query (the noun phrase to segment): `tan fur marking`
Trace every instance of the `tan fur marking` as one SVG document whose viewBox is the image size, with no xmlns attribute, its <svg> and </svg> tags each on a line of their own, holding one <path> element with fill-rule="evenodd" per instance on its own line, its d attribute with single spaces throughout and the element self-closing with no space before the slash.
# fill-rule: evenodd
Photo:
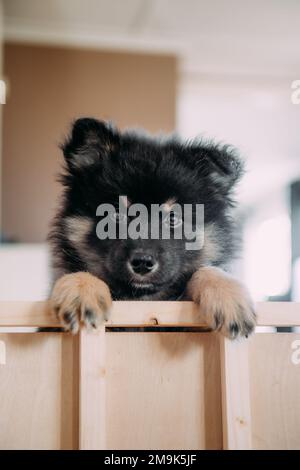
<svg viewBox="0 0 300 470">
<path fill-rule="evenodd" d="M 69 241 L 75 244 L 82 243 L 84 242 L 87 235 L 90 231 L 92 227 L 92 222 L 90 218 L 79 216 L 71 216 L 64 219 L 66 230 L 67 237 Z"/>
<path fill-rule="evenodd" d="M 50 299 L 50 303 L 53 312 L 58 316 L 66 330 L 70 330 L 73 333 L 77 333 L 79 329 L 80 323 L 84 323 L 88 327 L 96 328 L 107 319 L 112 303 L 110 291 L 107 285 L 101 280 L 87 272 L 76 272 L 78 273 L 67 274 L 63 276 L 55 283 Z"/>
<path fill-rule="evenodd" d="M 168 200 L 163 204 L 163 207 L 166 212 L 170 212 L 173 206 L 176 202 L 177 201 L 173 198 Z"/>
<path fill-rule="evenodd" d="M 239 335 L 247 335 L 252 332 L 255 325 L 255 315 L 251 299 L 246 289 L 242 284 L 220 269 L 215 267 L 202 267 L 192 277 L 188 285 L 188 291 L 192 299 L 199 304 L 202 318 L 212 329 L 219 329 L 227 336 L 233 338 Z"/>
</svg>

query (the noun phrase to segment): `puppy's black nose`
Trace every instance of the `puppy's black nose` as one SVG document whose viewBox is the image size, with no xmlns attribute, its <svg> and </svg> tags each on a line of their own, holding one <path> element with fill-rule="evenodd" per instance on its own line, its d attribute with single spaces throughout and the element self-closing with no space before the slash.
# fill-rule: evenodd
<svg viewBox="0 0 300 470">
<path fill-rule="evenodd" d="M 153 255 L 148 254 L 141 252 L 135 252 L 131 257 L 129 263 L 131 268 L 134 272 L 138 274 L 143 275 L 147 274 L 151 272 L 156 268 L 157 268 L 158 264 Z"/>
</svg>

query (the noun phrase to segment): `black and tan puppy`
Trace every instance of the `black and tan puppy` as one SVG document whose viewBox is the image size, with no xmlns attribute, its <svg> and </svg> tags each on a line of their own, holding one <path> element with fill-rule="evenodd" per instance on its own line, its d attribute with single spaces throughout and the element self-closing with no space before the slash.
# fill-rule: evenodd
<svg viewBox="0 0 300 470">
<path fill-rule="evenodd" d="M 232 191 L 243 172 L 243 166 L 235 151 L 229 148 L 199 141 L 184 143 L 175 138 L 158 139 L 132 132 L 122 132 L 104 122 L 86 118 L 75 121 L 70 137 L 63 147 L 66 164 L 65 172 L 61 179 L 64 186 L 63 202 L 50 234 L 52 248 L 55 283 L 51 296 L 51 305 L 67 330 L 77 333 L 80 323 L 96 327 L 107 318 L 112 299 L 161 300 L 191 299 L 199 304 L 199 309 L 207 324 L 233 338 L 239 335 L 249 335 L 255 326 L 255 316 L 250 298 L 245 288 L 224 271 L 232 259 L 236 250 L 235 229 L 232 214 L 233 206 Z M 119 196 L 125 197 L 128 206 L 138 203 L 149 209 L 151 205 L 164 205 L 166 217 L 161 219 L 160 224 L 168 223 L 171 231 L 184 222 L 184 215 L 175 213 L 172 206 L 201 204 L 204 208 L 204 241 L 199 250 L 187 250 L 185 238 L 137 238 L 115 239 L 99 237 L 97 229 L 100 219 L 97 210 L 100 204 L 110 204 L 118 208 Z M 130 220 L 116 212 L 115 224 L 128 224 Z"/>
</svg>

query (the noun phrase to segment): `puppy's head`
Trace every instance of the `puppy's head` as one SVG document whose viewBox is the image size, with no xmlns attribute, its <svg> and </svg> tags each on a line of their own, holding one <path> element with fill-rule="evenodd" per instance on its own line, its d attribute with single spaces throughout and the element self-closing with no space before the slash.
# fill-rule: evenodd
<svg viewBox="0 0 300 470">
<path fill-rule="evenodd" d="M 203 264 L 219 264 L 227 260 L 232 254 L 231 224 L 228 212 L 232 205 L 231 191 L 243 172 L 241 161 L 230 148 L 202 142 L 183 143 L 175 138 L 157 139 L 132 132 L 121 132 L 104 122 L 86 118 L 75 121 L 70 137 L 63 146 L 67 170 L 62 179 L 66 189 L 58 229 L 60 246 L 63 246 L 69 269 L 86 269 L 106 281 L 116 297 L 144 297 L 163 298 L 177 295 L 193 272 Z M 194 215 L 196 204 L 204 205 L 204 239 L 199 249 L 187 249 L 187 234 L 183 228 L 181 238 L 175 235 L 176 229 L 188 222 L 184 206 L 189 204 Z M 159 236 L 151 236 L 152 212 L 154 206 L 160 206 L 160 215 L 156 220 Z M 102 236 L 99 231 L 109 224 L 109 217 L 116 227 L 116 236 Z M 145 219 L 135 219 L 139 214 L 136 204 L 142 204 L 148 211 L 149 225 L 145 224 Z M 117 210 L 113 213 L 99 210 L 99 206 L 110 209 L 111 205 Z M 168 226 L 170 237 L 162 236 L 163 228 Z M 196 228 L 193 216 L 189 221 L 191 229 Z M 130 236 L 129 225 L 135 230 L 135 235 Z M 119 235 L 124 228 L 127 233 L 126 237 Z M 120 201 L 124 207 L 120 209 Z"/>
</svg>

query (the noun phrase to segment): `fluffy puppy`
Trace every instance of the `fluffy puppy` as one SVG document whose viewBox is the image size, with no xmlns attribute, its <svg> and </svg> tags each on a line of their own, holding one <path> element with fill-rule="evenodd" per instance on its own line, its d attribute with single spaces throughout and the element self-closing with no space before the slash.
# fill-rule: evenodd
<svg viewBox="0 0 300 470">
<path fill-rule="evenodd" d="M 236 251 L 236 230 L 232 213 L 234 205 L 232 191 L 243 172 L 243 165 L 236 152 L 230 147 L 203 141 L 183 142 L 174 137 L 159 139 L 129 131 L 123 132 L 104 122 L 89 118 L 75 121 L 69 138 L 62 147 L 66 165 L 61 180 L 64 186 L 63 201 L 50 233 L 55 284 L 51 296 L 51 305 L 66 329 L 77 332 L 81 322 L 96 328 L 107 317 L 112 299 L 161 300 L 191 299 L 197 303 L 203 319 L 213 330 L 218 329 L 231 338 L 241 335 L 247 336 L 255 327 L 255 315 L 251 301 L 245 288 L 225 271 Z M 139 203 L 150 210 L 154 203 L 163 208 L 159 222 L 160 228 L 167 223 L 173 236 L 177 226 L 185 223 L 185 213 L 177 214 L 174 207 L 201 204 L 204 208 L 204 241 L 199 249 L 187 249 L 187 236 L 166 238 L 137 237 L 124 239 L 98 236 L 99 221 L 103 220 L 104 214 L 99 215 L 98 206 L 104 203 L 117 208 L 121 195 L 127 208 Z M 115 211 L 115 225 L 128 225 L 133 217 Z"/>
</svg>

